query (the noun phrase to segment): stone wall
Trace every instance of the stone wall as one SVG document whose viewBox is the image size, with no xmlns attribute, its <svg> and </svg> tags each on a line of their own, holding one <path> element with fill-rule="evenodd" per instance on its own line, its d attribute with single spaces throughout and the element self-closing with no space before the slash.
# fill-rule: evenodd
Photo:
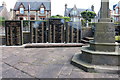
<svg viewBox="0 0 120 80">
<path fill-rule="evenodd" d="M 82 38 L 87 37 L 93 37 L 93 31 L 91 27 L 83 27 L 82 30 Z"/>
</svg>

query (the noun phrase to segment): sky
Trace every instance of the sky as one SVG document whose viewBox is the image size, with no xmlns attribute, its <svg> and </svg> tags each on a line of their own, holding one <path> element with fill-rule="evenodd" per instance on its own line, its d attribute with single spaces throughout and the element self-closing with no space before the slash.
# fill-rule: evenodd
<svg viewBox="0 0 120 80">
<path fill-rule="evenodd" d="M 101 0 L 51 0 L 51 7 L 52 15 L 58 15 L 56 14 L 63 15 L 64 15 L 65 5 L 66 3 L 68 6 L 68 8 L 73 8 L 74 6 L 75 4 L 77 8 L 81 8 L 86 9 L 91 8 L 91 5 L 94 5 L 95 9 L 95 11 L 97 14 L 100 8 Z M 1 6 L 3 1 L 6 2 L 7 8 L 9 12 L 10 8 L 12 8 L 13 9 L 15 4 L 17 0 L 0 0 L 0 6 Z M 113 5 L 117 4 L 120 0 L 109 0 L 110 7 L 109 5 L 110 9 L 112 9 Z"/>
</svg>

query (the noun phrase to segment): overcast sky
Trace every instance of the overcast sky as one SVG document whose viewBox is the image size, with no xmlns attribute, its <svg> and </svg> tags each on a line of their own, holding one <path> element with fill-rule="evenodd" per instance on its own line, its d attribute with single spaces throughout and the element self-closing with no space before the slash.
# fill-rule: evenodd
<svg viewBox="0 0 120 80">
<path fill-rule="evenodd" d="M 52 6 L 51 4 L 52 8 L 52 15 L 61 14 L 59 15 L 64 15 L 65 6 L 63 5 L 67 4 L 68 6 L 68 8 L 73 8 L 73 7 L 76 3 L 77 8 L 82 8 L 86 9 L 91 8 L 91 5 L 94 5 L 95 7 L 95 12 L 97 13 L 99 11 L 100 7 L 100 1 L 102 0 L 51 0 Z M 0 4 L 1 6 L 3 1 L 6 2 L 7 6 L 7 9 L 10 10 L 10 8 L 13 8 L 15 4 L 15 2 L 18 0 L 0 0 Z M 112 6 L 120 1 L 120 0 L 109 0 L 110 2 L 110 9 L 112 9 Z"/>
</svg>

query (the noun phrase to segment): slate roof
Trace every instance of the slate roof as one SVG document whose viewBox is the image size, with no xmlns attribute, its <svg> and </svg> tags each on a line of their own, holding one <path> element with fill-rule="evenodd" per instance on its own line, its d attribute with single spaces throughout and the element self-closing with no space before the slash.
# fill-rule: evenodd
<svg viewBox="0 0 120 80">
<path fill-rule="evenodd" d="M 90 9 L 83 9 L 77 8 L 77 12 L 78 10 L 79 12 L 80 13 L 87 10 L 89 11 L 93 11 Z M 73 8 L 67 8 L 69 12 L 71 12 Z"/>
<path fill-rule="evenodd" d="M 116 7 L 119 7 L 120 9 L 120 0 L 117 4 L 113 5 L 113 9 L 114 11 Z"/>
<path fill-rule="evenodd" d="M 70 13 L 71 17 L 73 15 L 72 12 L 74 10 L 78 11 L 77 12 L 77 14 L 73 14 L 79 16 L 81 12 L 88 10 L 89 11 L 93 11 L 90 9 L 86 9 L 74 8 L 67 8 L 65 15 L 67 14 L 68 16 Z"/>
<path fill-rule="evenodd" d="M 28 6 L 30 3 L 30 10 L 39 10 L 41 4 L 43 4 L 45 6 L 46 10 L 51 10 L 51 1 L 49 0 L 18 0 L 15 5 L 14 10 L 18 10 L 21 3 L 24 5 L 26 11 L 27 9 L 28 11 Z"/>
<path fill-rule="evenodd" d="M 116 3 L 114 6 L 113 4 L 113 11 L 117 5 Z"/>
</svg>

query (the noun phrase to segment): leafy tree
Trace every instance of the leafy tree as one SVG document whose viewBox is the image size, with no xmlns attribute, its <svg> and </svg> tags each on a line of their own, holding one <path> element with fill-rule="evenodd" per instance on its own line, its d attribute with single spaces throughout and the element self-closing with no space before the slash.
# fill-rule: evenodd
<svg viewBox="0 0 120 80">
<path fill-rule="evenodd" d="M 81 16 L 87 21 L 91 22 L 91 19 L 95 18 L 96 14 L 95 12 L 91 11 L 83 11 L 82 13 L 81 11 Z"/>
<path fill-rule="evenodd" d="M 67 22 L 71 21 L 70 20 L 70 17 L 64 17 L 60 15 L 55 15 L 57 16 L 51 16 L 51 18 L 61 18 L 65 20 Z"/>
<path fill-rule="evenodd" d="M 63 17 L 63 18 L 66 22 L 70 22 L 70 17 Z"/>
<path fill-rule="evenodd" d="M 4 17 L 0 17 L 0 26 L 4 26 L 5 18 Z"/>
<path fill-rule="evenodd" d="M 4 17 L 0 17 L 0 21 L 5 20 L 5 18 Z"/>
</svg>

